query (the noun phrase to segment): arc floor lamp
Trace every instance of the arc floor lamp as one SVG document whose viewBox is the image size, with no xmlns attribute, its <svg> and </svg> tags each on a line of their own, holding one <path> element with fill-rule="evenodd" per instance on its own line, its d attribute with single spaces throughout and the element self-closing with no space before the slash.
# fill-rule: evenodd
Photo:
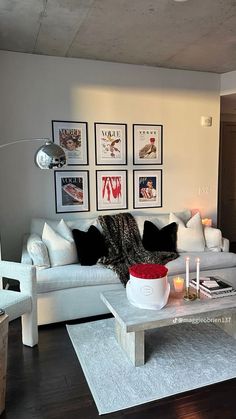
<svg viewBox="0 0 236 419">
<path fill-rule="evenodd" d="M 28 142 L 37 141 L 45 142 L 45 144 L 40 147 L 37 151 L 35 157 L 35 162 L 37 166 L 41 169 L 54 169 L 63 167 L 66 163 L 66 155 L 62 147 L 54 143 L 48 139 L 38 138 L 33 139 L 21 139 L 16 141 L 10 142 L 4 144 L 0 144 L 0 149 L 6 147 L 16 144 L 24 142 Z"/>
<path fill-rule="evenodd" d="M 9 142 L 4 144 L 0 144 L 0 149 L 20 143 L 25 142 L 39 141 L 45 143 L 36 151 L 35 158 L 35 162 L 37 166 L 41 169 L 52 169 L 61 168 L 66 165 L 66 155 L 62 147 L 54 143 L 48 139 L 38 138 L 33 139 L 22 139 L 15 141 Z M 0 290 L 3 286 L 2 279 L 0 276 Z M 1 259 L 1 241 L 0 243 L 0 261 Z"/>
</svg>

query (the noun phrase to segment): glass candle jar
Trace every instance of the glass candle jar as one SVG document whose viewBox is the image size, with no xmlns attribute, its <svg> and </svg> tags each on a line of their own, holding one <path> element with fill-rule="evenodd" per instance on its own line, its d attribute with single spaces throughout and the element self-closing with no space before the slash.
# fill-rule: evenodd
<svg viewBox="0 0 236 419">
<path fill-rule="evenodd" d="M 173 280 L 173 283 L 175 292 L 182 292 L 184 287 L 184 279 L 178 276 L 179 277 L 175 277 Z"/>
</svg>

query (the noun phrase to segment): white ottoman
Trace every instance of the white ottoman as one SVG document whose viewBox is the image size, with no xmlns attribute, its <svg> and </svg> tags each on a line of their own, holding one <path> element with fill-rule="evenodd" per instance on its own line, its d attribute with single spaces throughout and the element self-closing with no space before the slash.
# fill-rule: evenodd
<svg viewBox="0 0 236 419">
<path fill-rule="evenodd" d="M 169 296 L 170 290 L 170 286 L 168 282 L 167 277 L 168 270 L 165 266 L 156 264 L 137 264 L 129 267 L 130 278 L 126 285 L 126 291 L 127 297 L 130 303 L 139 308 L 155 310 L 159 310 L 166 305 Z"/>
</svg>

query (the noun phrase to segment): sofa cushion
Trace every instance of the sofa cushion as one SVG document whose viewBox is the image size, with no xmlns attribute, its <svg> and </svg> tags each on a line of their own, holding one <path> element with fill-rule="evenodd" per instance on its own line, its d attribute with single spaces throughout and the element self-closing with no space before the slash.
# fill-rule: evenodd
<svg viewBox="0 0 236 419">
<path fill-rule="evenodd" d="M 77 228 L 83 231 L 87 231 L 90 226 L 90 225 L 94 225 L 98 228 L 100 227 L 99 223 L 97 221 L 97 217 L 85 218 L 81 217 L 81 214 L 79 217 L 72 220 L 64 220 L 71 230 L 75 228 Z M 42 234 L 45 222 L 51 227 L 55 230 L 60 220 L 56 220 L 41 218 L 32 218 L 31 222 L 30 231 L 31 233 L 35 233 L 41 236 L 42 236 Z"/>
<path fill-rule="evenodd" d="M 82 231 L 78 229 L 73 229 L 72 232 L 76 247 L 77 251 L 78 259 L 81 265 L 90 266 L 96 264 L 99 258 L 106 255 L 106 250 L 105 239 L 101 232 L 93 225 L 89 227 L 87 232 Z"/>
<path fill-rule="evenodd" d="M 27 242 L 27 250 L 33 262 L 33 264 L 44 268 L 49 268 L 50 266 L 50 261 L 47 247 L 38 234 L 32 234 L 28 237 Z"/>
<path fill-rule="evenodd" d="M 170 219 L 169 217 L 170 222 L 175 222 L 178 224 L 177 241 L 177 248 L 178 252 L 189 251 L 204 251 L 205 247 L 205 240 L 203 232 L 203 228 L 201 218 L 199 213 L 196 213 L 186 224 L 178 217 L 174 214 L 170 212 Z"/>
<path fill-rule="evenodd" d="M 99 264 L 87 267 L 76 264 L 59 266 L 37 271 L 37 293 L 43 293 L 70 288 L 97 285 L 120 283 L 119 279 L 115 272 L 108 268 Z M 190 272 L 196 272 L 196 258 L 200 256 L 200 272 L 206 270 L 212 270 L 228 268 L 236 266 L 236 254 L 232 253 L 224 252 L 217 253 L 208 251 L 209 252 L 202 252 L 199 256 L 199 252 L 187 252 L 181 255 L 176 259 L 169 262 L 165 265 L 168 269 L 168 276 L 175 275 L 185 275 L 186 263 L 186 256 L 190 256 Z"/>
<path fill-rule="evenodd" d="M 222 250 L 222 234 L 220 229 L 219 231 L 219 229 L 206 226 L 204 228 L 204 234 L 207 248 L 212 251 L 216 251 L 218 252 Z"/>
<path fill-rule="evenodd" d="M 144 228 L 142 241 L 145 249 L 151 251 L 159 251 L 176 252 L 177 238 L 177 223 L 172 223 L 167 225 L 160 229 L 150 221 L 146 220 L 144 224 Z"/>
<path fill-rule="evenodd" d="M 168 269 L 168 275 L 178 275 L 185 274 L 186 270 L 186 259 L 187 255 L 190 259 L 189 261 L 190 263 L 190 272 L 196 272 L 196 258 L 200 257 L 200 272 L 206 270 L 211 270 L 224 268 L 228 268 L 236 266 L 236 254 L 227 252 L 216 252 L 206 251 L 201 253 L 197 252 L 184 252 L 176 259 L 167 263 L 166 266 Z"/>
<path fill-rule="evenodd" d="M 153 212 L 149 212 L 131 211 L 137 222 L 141 236 L 142 236 L 143 232 L 144 221 L 147 220 L 151 221 L 160 228 L 163 227 L 169 223 L 169 213 L 160 213 L 157 211 Z M 66 224 L 72 229 L 79 229 L 86 232 L 91 225 L 96 226 L 102 233 L 102 229 L 97 219 L 97 216 L 85 217 L 81 214 L 74 214 L 75 218 L 71 219 L 65 219 Z M 32 218 L 31 222 L 30 231 L 31 233 L 35 233 L 42 236 L 42 234 L 45 222 L 51 227 L 55 229 L 59 221 L 54 219 L 36 218 Z M 191 210 L 184 210 L 179 212 L 175 212 L 175 215 L 181 218 L 185 222 L 187 222 L 191 216 Z"/>
<path fill-rule="evenodd" d="M 51 266 L 58 266 L 70 264 L 78 262 L 76 247 L 74 241 L 72 233 L 70 229 L 62 219 L 56 226 L 55 230 L 46 223 L 45 223 L 42 236 L 42 241 L 46 244 L 48 251 L 50 259 Z"/>
<path fill-rule="evenodd" d="M 154 213 L 148 213 L 150 212 L 144 213 L 143 211 L 140 215 L 140 212 L 131 212 L 134 217 L 138 226 L 141 237 L 143 236 L 144 223 L 146 220 L 151 222 L 155 225 L 160 229 L 169 224 L 169 218 L 170 214 L 168 213 L 163 214 L 159 213 L 157 211 Z M 183 211 L 174 213 L 177 217 L 181 218 L 184 222 L 185 223 L 190 219 L 191 215 L 191 211 L 189 210 L 185 210 Z"/>
<path fill-rule="evenodd" d="M 120 283 L 119 279 L 115 272 L 108 268 L 104 266 L 100 265 L 86 266 L 82 266 L 78 264 L 74 264 L 72 265 L 60 266 L 42 270 L 37 271 L 37 293 L 43 293 L 70 288 L 98 285 Z"/>
</svg>

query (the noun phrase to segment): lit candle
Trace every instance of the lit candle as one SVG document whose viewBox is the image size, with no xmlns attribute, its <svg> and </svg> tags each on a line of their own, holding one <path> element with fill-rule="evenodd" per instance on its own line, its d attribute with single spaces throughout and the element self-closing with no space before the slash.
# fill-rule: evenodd
<svg viewBox="0 0 236 419">
<path fill-rule="evenodd" d="M 211 227 L 212 225 L 212 219 L 207 218 L 203 218 L 205 219 L 202 219 L 202 224 L 205 226 Z"/>
<path fill-rule="evenodd" d="M 190 258 L 188 257 L 186 257 L 186 288 L 189 288 L 189 262 Z"/>
<path fill-rule="evenodd" d="M 199 290 L 200 282 L 200 258 L 197 258 L 196 261 L 196 283 L 197 291 Z"/>
<path fill-rule="evenodd" d="M 183 290 L 184 283 L 184 279 L 180 277 L 175 277 L 173 280 L 175 292 L 182 292 Z"/>
</svg>

